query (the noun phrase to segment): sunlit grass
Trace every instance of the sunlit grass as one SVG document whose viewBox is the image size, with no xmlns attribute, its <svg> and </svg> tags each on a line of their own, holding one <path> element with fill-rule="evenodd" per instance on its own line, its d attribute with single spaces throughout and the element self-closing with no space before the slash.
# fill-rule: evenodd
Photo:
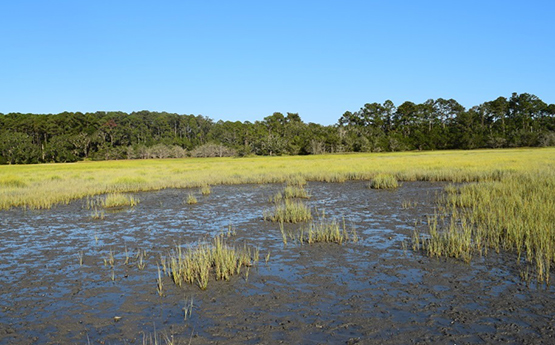
<svg viewBox="0 0 555 345">
<path fill-rule="evenodd" d="M 289 239 L 290 240 L 303 244 L 328 243 L 333 243 L 342 244 L 346 242 L 358 242 L 359 238 L 357 233 L 354 227 L 348 228 L 344 219 L 341 222 L 334 218 L 330 219 L 326 218 L 323 213 L 317 220 L 311 221 L 308 225 L 303 226 L 298 229 L 285 228 L 284 224 L 280 222 L 280 229 L 284 245 L 287 245 Z"/>
<path fill-rule="evenodd" d="M 312 215 L 310 207 L 301 201 L 288 199 L 286 199 L 282 202 L 275 202 L 273 209 L 265 210 L 263 214 L 264 220 L 283 223 L 295 223 L 304 222 L 312 219 Z"/>
<path fill-rule="evenodd" d="M 399 185 L 396 177 L 390 174 L 386 174 L 380 173 L 375 176 L 368 185 L 369 188 L 376 189 L 393 189 L 398 188 Z"/>
<path fill-rule="evenodd" d="M 348 241 L 357 242 L 358 240 L 358 236 L 354 228 L 349 229 L 348 230 L 344 219 L 341 223 L 335 219 L 328 219 L 322 218 L 309 224 L 307 228 L 301 230 L 300 239 L 301 242 L 311 244 L 320 242 L 341 244 Z"/>
<path fill-rule="evenodd" d="M 279 191 L 273 196 L 269 198 L 269 201 L 276 203 L 283 201 L 285 199 L 302 198 L 306 199 L 310 198 L 310 195 L 302 185 L 287 185 L 283 191 Z"/>
<path fill-rule="evenodd" d="M 197 200 L 195 196 L 192 192 L 190 192 L 187 197 L 186 203 L 190 205 L 193 204 L 197 204 L 198 201 Z"/>
<path fill-rule="evenodd" d="M 413 237 L 413 248 L 418 249 L 422 248 L 429 256 L 449 256 L 469 262 L 476 256 L 486 255 L 491 251 L 499 252 L 506 251 L 516 253 L 517 263 L 522 264 L 522 269 L 528 272 L 528 266 L 533 266 L 537 281 L 549 284 L 551 269 L 555 263 L 555 170 L 552 165 L 541 171 L 521 173 L 502 178 L 498 181 L 488 181 L 448 187 L 446 196 L 441 200 L 442 207 L 437 215 L 430 217 L 427 231 L 423 234 L 415 233 Z"/>
<path fill-rule="evenodd" d="M 211 187 L 209 185 L 205 185 L 201 187 L 201 194 L 205 196 L 207 196 L 211 194 Z"/>
<path fill-rule="evenodd" d="M 201 158 L 86 162 L 32 165 L 0 166 L 0 189 L 0 210 L 15 207 L 24 207 L 36 209 L 49 208 L 58 203 L 66 203 L 84 197 L 118 192 L 123 193 L 156 190 L 167 188 L 199 188 L 206 185 L 257 183 L 285 183 L 301 185 L 307 181 L 342 182 L 349 180 L 370 180 L 380 173 L 390 174 L 400 181 L 438 181 L 469 182 L 498 180 L 504 176 L 529 170 L 536 170 L 555 165 L 555 148 L 539 148 L 535 149 L 524 149 L 387 153 L 345 154 L 281 157 L 215 158 Z"/>
<path fill-rule="evenodd" d="M 109 193 L 101 202 L 102 207 L 107 208 L 117 208 L 129 206 L 134 206 L 140 203 L 138 199 L 130 195 L 126 195 L 118 193 Z"/>
<path fill-rule="evenodd" d="M 232 276 L 240 273 L 242 267 L 249 267 L 259 259 L 258 249 L 252 250 L 245 245 L 243 248 L 238 249 L 226 243 L 223 233 L 213 238 L 212 243 L 202 243 L 192 248 L 191 247 L 184 249 L 178 245 L 175 250 L 171 252 L 167 260 L 169 268 L 167 273 L 173 280 L 176 285 L 180 286 L 184 283 L 198 285 L 202 290 L 206 289 L 212 276 L 217 280 L 229 280 Z"/>
</svg>

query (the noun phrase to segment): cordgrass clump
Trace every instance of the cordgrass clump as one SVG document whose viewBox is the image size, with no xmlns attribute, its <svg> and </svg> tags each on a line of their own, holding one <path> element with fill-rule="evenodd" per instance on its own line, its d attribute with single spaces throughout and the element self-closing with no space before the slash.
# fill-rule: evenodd
<svg viewBox="0 0 555 345">
<path fill-rule="evenodd" d="M 201 187 L 201 193 L 203 196 L 207 196 L 211 194 L 211 187 L 209 185 L 205 185 Z"/>
<path fill-rule="evenodd" d="M 396 177 L 392 175 L 388 174 L 377 174 L 368 185 L 369 188 L 374 189 L 394 189 L 399 187 L 399 185 Z"/>
<path fill-rule="evenodd" d="M 137 205 L 139 202 L 139 200 L 130 195 L 126 195 L 118 193 L 109 193 L 101 202 L 102 207 L 107 208 L 119 208 L 128 206 L 132 207 Z"/>
<path fill-rule="evenodd" d="M 544 171 L 515 175 L 500 180 L 468 184 L 457 187 L 451 185 L 447 188 L 445 197 L 440 200 L 441 206 L 439 213 L 429 219 L 427 231 L 423 233 L 416 231 L 413 237 L 413 249 L 425 251 L 429 256 L 436 257 L 445 256 L 461 259 L 466 262 L 470 262 L 474 256 L 486 255 L 492 250 L 498 253 L 502 251 L 512 252 L 516 254 L 518 264 L 527 272 L 531 266 L 538 282 L 549 284 L 551 269 L 555 264 L 555 174 L 555 169 L 551 168 Z M 525 277 L 531 277 L 526 273 Z"/>
<path fill-rule="evenodd" d="M 348 241 L 357 242 L 358 240 L 358 236 L 355 229 L 353 227 L 349 235 L 344 219 L 341 224 L 335 219 L 330 220 L 322 219 L 315 222 L 311 222 L 306 230 L 301 230 L 300 239 L 301 243 L 305 242 L 309 244 L 324 242 L 325 243 L 334 243 L 341 244 Z"/>
<path fill-rule="evenodd" d="M 207 287 L 211 276 L 218 280 L 229 280 L 232 276 L 240 273 L 242 267 L 248 267 L 252 266 L 254 262 L 258 261 L 258 250 L 253 251 L 245 245 L 241 250 L 227 244 L 224 237 L 226 235 L 222 234 L 213 238 L 212 243 L 202 243 L 193 248 L 188 248 L 184 250 L 181 246 L 177 246 L 175 250 L 171 252 L 168 258 L 169 266 L 168 274 L 173 280 L 176 285 L 180 286 L 184 283 L 197 285 L 204 291 Z"/>
<path fill-rule="evenodd" d="M 286 199 L 292 199 L 296 198 L 303 199 L 308 199 L 311 197 L 303 186 L 295 185 L 287 185 L 283 191 L 277 192 L 274 196 L 269 198 L 269 202 L 278 203 Z"/>
<path fill-rule="evenodd" d="M 284 223 L 296 223 L 308 221 L 312 219 L 312 215 L 310 207 L 301 201 L 288 199 L 283 202 L 279 202 L 275 203 L 273 210 L 266 210 L 264 213 L 264 220 L 269 221 Z"/>
<path fill-rule="evenodd" d="M 303 198 L 307 199 L 311 197 L 310 196 L 306 190 L 301 186 L 286 186 L 284 190 L 283 195 L 285 199 L 298 198 Z"/>
<path fill-rule="evenodd" d="M 186 203 L 190 205 L 193 204 L 197 204 L 198 201 L 197 200 L 194 194 L 193 193 L 189 193 L 187 198 Z"/>
<path fill-rule="evenodd" d="M 333 243 L 342 244 L 346 242 L 358 242 L 359 237 L 354 227 L 348 230 L 344 218 L 341 223 L 336 219 L 327 219 L 323 216 L 316 221 L 310 222 L 306 228 L 302 227 L 297 231 L 287 231 L 285 228 L 283 223 L 280 224 L 280 229 L 284 245 L 287 245 L 288 238 L 292 240 L 297 241 L 302 244 L 327 243 Z"/>
</svg>

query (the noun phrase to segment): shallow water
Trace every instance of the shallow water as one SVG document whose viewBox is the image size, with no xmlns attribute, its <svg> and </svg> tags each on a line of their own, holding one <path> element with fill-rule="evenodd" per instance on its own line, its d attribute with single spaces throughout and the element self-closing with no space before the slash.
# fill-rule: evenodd
<svg viewBox="0 0 555 345">
<path fill-rule="evenodd" d="M 106 214 L 105 220 L 93 220 L 84 200 L 59 206 L 51 210 L 33 211 L 18 209 L 0 212 L 0 344 L 63 343 L 142 343 L 142 333 L 168 334 L 191 344 L 220 343 L 254 344 L 263 343 L 483 343 L 508 342 L 527 343 L 550 342 L 554 334 L 555 308 L 552 288 L 527 288 L 518 276 L 518 269 L 510 255 L 495 255 L 476 259 L 469 265 L 450 259 L 431 259 L 411 250 L 403 251 L 402 240 L 409 240 L 415 224 L 419 227 L 434 210 L 436 197 L 445 185 L 418 182 L 408 183 L 393 191 L 367 189 L 361 181 L 339 184 L 310 183 L 307 187 L 312 197 L 307 201 L 315 214 L 325 212 L 327 218 L 337 217 L 356 229 L 360 238 L 358 243 L 302 245 L 294 242 L 284 246 L 278 224 L 263 221 L 263 211 L 270 208 L 269 198 L 284 187 L 280 185 L 213 186 L 210 196 L 197 195 L 198 204 L 186 205 L 188 190 L 165 190 L 137 195 L 141 202 L 134 208 Z M 227 282 L 211 281 L 206 292 L 195 286 L 176 287 L 168 277 L 164 277 L 164 296 L 160 297 L 156 291 L 157 264 L 160 258 L 177 245 L 192 245 L 231 228 L 234 232 L 227 242 L 260 248 L 261 261 L 249 270 L 248 280 L 244 271 Z M 136 255 L 139 250 L 147 252 L 145 269 L 138 269 Z M 183 307 L 193 298 L 193 314 L 185 321 Z M 115 269 L 103 265 L 110 251 L 115 254 Z M 285 225 L 289 231 L 295 231 L 302 225 Z M 269 251 L 271 259 L 266 264 L 263 259 Z M 401 206 L 408 201 L 416 205 L 406 208 Z M 131 261 L 125 265 L 126 248 Z M 78 264 L 80 251 L 83 255 L 83 265 Z"/>
</svg>

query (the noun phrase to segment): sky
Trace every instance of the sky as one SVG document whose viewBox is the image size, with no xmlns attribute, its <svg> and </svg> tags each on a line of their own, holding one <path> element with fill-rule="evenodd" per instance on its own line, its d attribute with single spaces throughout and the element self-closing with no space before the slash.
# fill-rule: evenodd
<svg viewBox="0 0 555 345">
<path fill-rule="evenodd" d="M 366 103 L 393 101 L 397 106 L 406 101 L 421 103 L 429 99 L 453 98 L 467 108 L 516 92 L 534 94 L 547 103 L 555 103 L 555 26 L 552 21 L 555 10 L 555 1 L 473 1 L 301 1 L 213 1 L 129 1 L 21 0 L 0 2 L 0 114 L 13 112 L 45 114 L 62 112 L 133 111 L 145 110 L 208 116 L 216 121 L 257 121 L 276 112 L 299 113 L 304 122 L 335 124 L 345 111 L 356 111 Z"/>
</svg>

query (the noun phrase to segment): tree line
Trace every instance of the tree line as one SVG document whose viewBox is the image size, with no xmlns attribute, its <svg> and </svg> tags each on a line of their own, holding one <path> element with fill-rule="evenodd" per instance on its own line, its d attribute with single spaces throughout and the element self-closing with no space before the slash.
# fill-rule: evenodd
<svg viewBox="0 0 555 345">
<path fill-rule="evenodd" d="M 367 152 L 548 146 L 555 146 L 555 104 L 547 104 L 534 95 L 513 93 L 510 98 L 500 97 L 467 110 L 454 99 L 432 99 L 420 104 L 407 101 L 398 106 L 388 100 L 383 103 L 367 103 L 357 111 L 346 111 L 335 125 L 326 126 L 314 123 L 304 123 L 298 113 L 276 113 L 254 122 L 215 121 L 202 115 L 181 115 L 172 113 L 143 111 L 129 113 L 115 112 L 40 114 L 24 114 L 18 113 L 0 114 L 0 164 L 40 163 L 45 162 L 71 162 L 88 159 L 92 160 L 203 157 L 262 155 L 300 155 L 342 152 Z"/>
</svg>

